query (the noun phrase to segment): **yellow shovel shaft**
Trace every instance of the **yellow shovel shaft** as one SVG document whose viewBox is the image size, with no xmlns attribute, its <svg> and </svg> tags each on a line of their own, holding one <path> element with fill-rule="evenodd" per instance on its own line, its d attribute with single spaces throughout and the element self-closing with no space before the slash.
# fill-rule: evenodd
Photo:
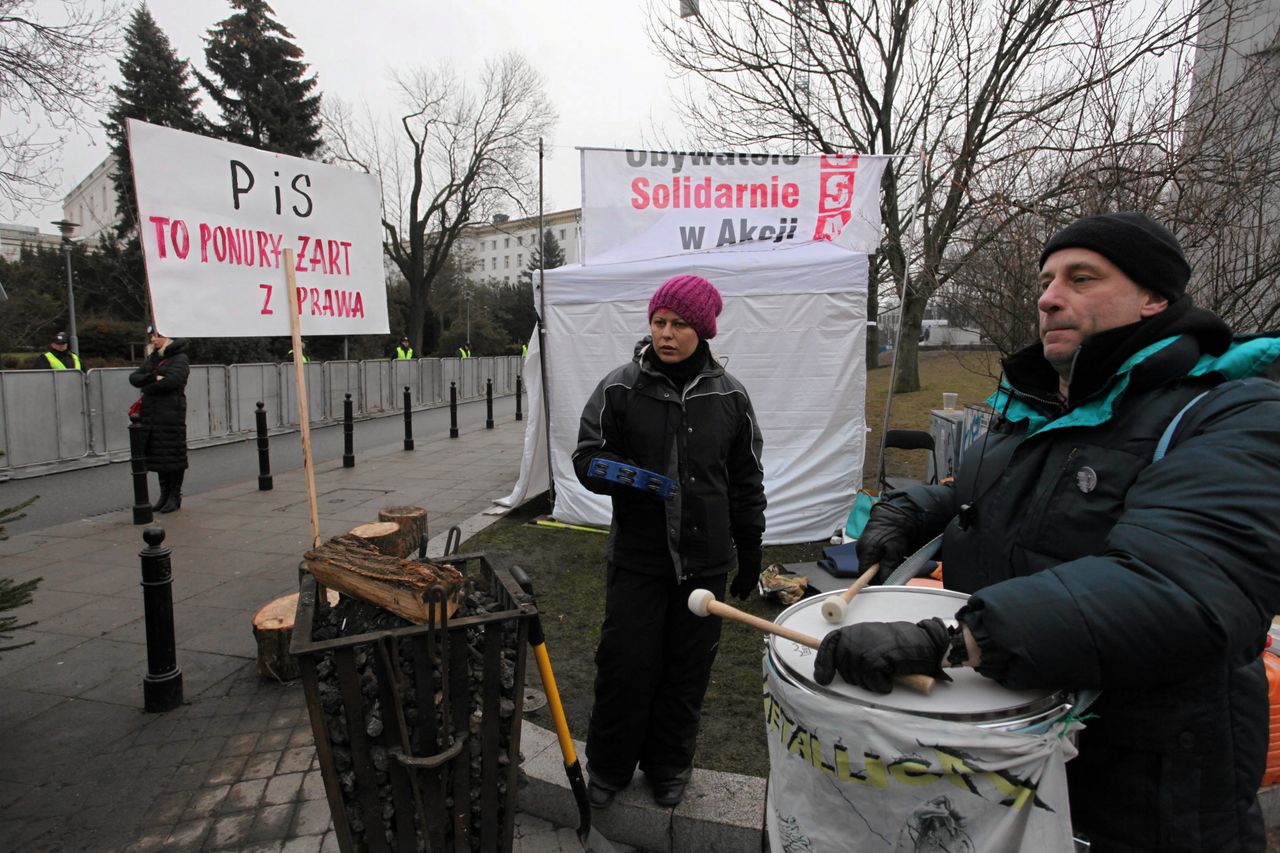
<svg viewBox="0 0 1280 853">
<path fill-rule="evenodd" d="M 561 748 L 564 764 L 568 767 L 577 761 L 576 752 L 569 730 L 553 672 L 551 668 L 546 646 L 542 643 L 534 646 L 534 653 Z"/>
</svg>

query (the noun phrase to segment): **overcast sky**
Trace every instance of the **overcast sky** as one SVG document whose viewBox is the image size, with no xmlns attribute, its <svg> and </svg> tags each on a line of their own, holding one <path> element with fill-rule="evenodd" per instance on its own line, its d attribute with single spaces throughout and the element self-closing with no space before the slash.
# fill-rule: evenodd
<svg viewBox="0 0 1280 853">
<path fill-rule="evenodd" d="M 579 162 L 575 146 L 632 147 L 653 144 L 665 134 L 678 139 L 678 122 L 669 106 L 672 88 L 667 65 L 657 57 L 644 31 L 645 0 L 603 3 L 566 0 L 515 2 L 508 0 L 470 0 L 464 3 L 417 0 L 379 0 L 359 4 L 346 0 L 270 0 L 278 20 L 291 31 L 323 93 L 356 105 L 368 101 L 377 112 L 394 110 L 388 82 L 388 69 L 447 62 L 472 78 L 486 59 L 509 50 L 520 51 L 544 76 L 548 93 L 560 116 L 545 165 L 548 212 L 580 205 Z M 149 0 L 150 11 L 180 57 L 203 69 L 204 34 L 232 11 L 225 0 Z M 50 222 L 62 218 L 61 199 L 107 155 L 106 140 L 95 117 L 92 133 L 77 133 L 68 141 L 61 164 L 61 186 L 52 205 L 35 212 L 0 210 L 0 221 L 20 222 L 53 233 Z M 103 70 L 108 85 L 120 80 L 114 59 Z M 679 0 L 670 0 L 662 12 L 673 15 Z"/>
</svg>

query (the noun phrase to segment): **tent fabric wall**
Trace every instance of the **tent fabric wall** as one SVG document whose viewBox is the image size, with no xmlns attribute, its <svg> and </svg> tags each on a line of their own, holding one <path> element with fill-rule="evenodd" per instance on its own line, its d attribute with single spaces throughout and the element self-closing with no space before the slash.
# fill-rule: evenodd
<svg viewBox="0 0 1280 853">
<path fill-rule="evenodd" d="M 750 247 L 608 265 L 572 266 L 546 271 L 546 318 L 551 454 L 555 483 L 555 518 L 568 523 L 607 525 L 612 511 L 609 499 L 587 492 L 577 481 L 571 462 L 583 405 L 606 372 L 631 359 L 635 342 L 647 333 L 647 301 L 660 282 L 677 273 L 697 273 L 710 279 L 721 292 L 725 302 L 711 350 L 750 391 L 764 439 L 765 486 L 768 499 L 766 544 L 817 541 L 842 526 L 860 483 L 864 455 L 865 345 L 868 256 L 820 242 L 765 251 Z M 503 503 L 513 505 L 534 492 L 534 462 L 542 420 L 532 381 L 524 463 L 517 487 Z M 531 378 L 534 353 L 531 349 L 525 377 Z"/>
</svg>

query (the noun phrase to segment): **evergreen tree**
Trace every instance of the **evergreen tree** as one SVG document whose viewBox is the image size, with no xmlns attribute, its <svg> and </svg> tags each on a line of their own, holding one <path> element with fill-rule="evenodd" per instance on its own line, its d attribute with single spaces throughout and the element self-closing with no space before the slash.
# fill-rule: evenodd
<svg viewBox="0 0 1280 853">
<path fill-rule="evenodd" d="M 543 233 L 542 246 L 534 246 L 527 269 L 520 273 L 519 282 L 526 285 L 530 285 L 536 282 L 540 266 L 544 269 L 553 269 L 564 265 L 565 257 L 562 247 L 550 229 L 546 229 Z M 542 266 L 541 258 L 545 254 L 546 260 L 545 266 Z"/>
<path fill-rule="evenodd" d="M 125 121 L 132 118 L 153 124 L 191 132 L 205 132 L 206 128 L 199 112 L 198 86 L 191 80 L 189 62 L 178 58 L 167 36 L 159 27 L 144 4 L 134 10 L 125 37 L 125 52 L 119 63 L 122 85 L 110 87 L 115 99 L 103 125 L 116 158 L 116 170 L 112 175 L 121 220 L 116 231 L 136 246 L 136 204 L 131 160 L 129 154 Z M 137 273 L 141 273 L 140 254 Z"/>
<path fill-rule="evenodd" d="M 37 577 L 23 582 L 17 582 L 10 578 L 0 578 L 0 613 L 12 610 L 30 603 L 34 592 L 42 578 Z M 34 496 L 14 506 L 0 508 L 0 540 L 7 539 L 4 523 L 21 519 L 25 515 L 20 511 L 35 501 L 38 496 Z M 34 622 L 20 624 L 15 616 L 0 616 L 0 640 L 9 640 L 13 638 L 12 631 L 32 626 Z M 0 652 L 16 649 L 31 644 L 29 642 L 6 646 L 0 645 Z"/>
<path fill-rule="evenodd" d="M 314 156 L 322 147 L 320 117 L 321 95 L 313 92 L 317 85 L 316 77 L 306 77 L 308 66 L 301 58 L 304 52 L 292 41 L 293 35 L 273 17 L 274 12 L 265 0 L 229 0 L 236 12 L 208 31 L 206 39 L 206 63 L 211 75 L 195 74 L 221 112 L 221 135 L 228 140 L 257 148 L 302 157 Z"/>
</svg>

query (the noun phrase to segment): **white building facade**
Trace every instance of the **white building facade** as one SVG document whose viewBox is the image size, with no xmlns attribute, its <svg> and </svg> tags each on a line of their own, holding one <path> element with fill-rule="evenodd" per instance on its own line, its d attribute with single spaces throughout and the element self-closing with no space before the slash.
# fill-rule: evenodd
<svg viewBox="0 0 1280 853">
<path fill-rule="evenodd" d="M 118 202 L 112 177 L 116 163 L 114 155 L 109 155 L 82 180 L 63 199 L 63 218 L 78 224 L 71 232 L 72 239 L 79 242 L 86 241 L 94 244 L 103 233 L 113 230 L 120 219 L 118 212 Z"/>
<path fill-rule="evenodd" d="M 490 223 L 468 227 L 457 242 L 461 260 L 470 265 L 468 275 L 473 282 L 492 281 L 514 286 L 530 262 L 538 243 L 539 218 L 535 216 Z M 543 214 L 543 227 L 551 232 L 558 242 L 564 254 L 565 264 L 579 263 L 581 234 L 581 208 Z"/>
</svg>

